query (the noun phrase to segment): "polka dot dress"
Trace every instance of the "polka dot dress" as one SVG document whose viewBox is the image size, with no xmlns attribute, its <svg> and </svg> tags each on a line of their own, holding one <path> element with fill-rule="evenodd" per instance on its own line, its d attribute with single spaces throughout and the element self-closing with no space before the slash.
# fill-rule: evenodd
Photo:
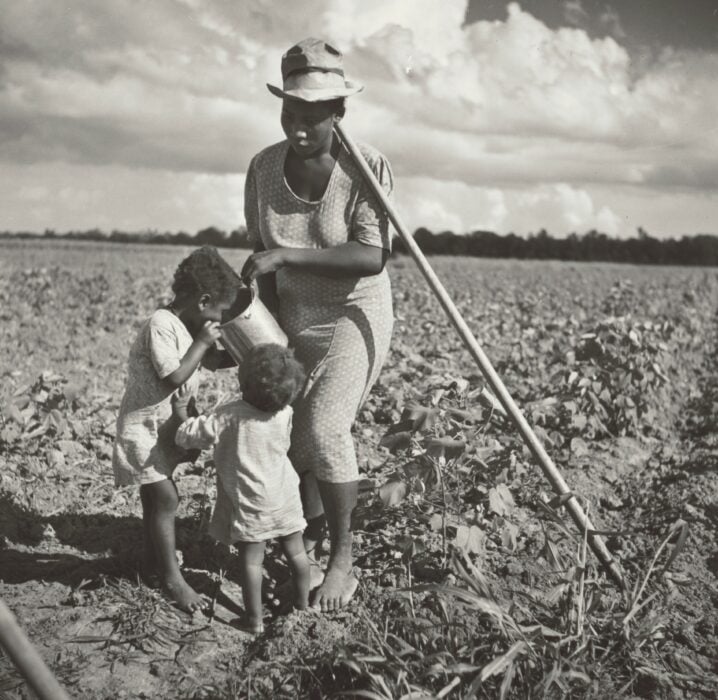
<svg viewBox="0 0 718 700">
<path fill-rule="evenodd" d="M 295 409 L 290 457 L 298 473 L 311 470 L 320 481 L 343 483 L 358 480 L 358 470 L 351 429 L 358 410 L 377 378 L 389 348 L 393 322 L 390 282 L 386 270 L 375 276 L 334 278 L 316 275 L 302 270 L 285 268 L 278 271 L 279 319 L 297 356 L 308 372 L 308 381 Z M 341 149 L 322 198 L 317 201 L 306 201 L 296 196 L 284 178 L 284 166 L 289 144 L 284 141 L 267 148 L 254 157 L 248 170 L 245 188 L 245 216 L 249 235 L 268 249 L 283 247 L 322 249 L 353 241 L 389 250 L 390 238 L 388 218 L 347 152 Z M 388 195 L 392 191 L 393 181 L 389 164 L 379 152 L 361 144 L 359 148 Z"/>
</svg>

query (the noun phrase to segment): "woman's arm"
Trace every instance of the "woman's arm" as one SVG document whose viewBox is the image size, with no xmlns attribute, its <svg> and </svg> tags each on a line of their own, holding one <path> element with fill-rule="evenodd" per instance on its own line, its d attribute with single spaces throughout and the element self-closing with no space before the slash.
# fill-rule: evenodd
<svg viewBox="0 0 718 700">
<path fill-rule="evenodd" d="M 375 275 L 381 272 L 389 256 L 389 251 L 383 248 L 364 244 L 357 241 L 350 241 L 337 246 L 321 249 L 297 248 L 280 248 L 269 250 L 258 250 L 248 258 L 241 272 L 242 278 L 248 281 L 268 275 L 283 267 L 305 270 L 314 274 L 330 277 L 365 276 Z"/>
<path fill-rule="evenodd" d="M 255 244 L 254 252 L 247 260 L 242 269 L 241 276 L 245 283 L 249 283 L 256 279 L 260 299 L 272 314 L 277 315 L 279 307 L 279 300 L 276 285 L 276 275 L 274 271 L 261 272 L 249 275 L 245 272 L 249 267 L 253 267 L 252 259 L 261 254 L 266 252 L 261 240 Z"/>
</svg>

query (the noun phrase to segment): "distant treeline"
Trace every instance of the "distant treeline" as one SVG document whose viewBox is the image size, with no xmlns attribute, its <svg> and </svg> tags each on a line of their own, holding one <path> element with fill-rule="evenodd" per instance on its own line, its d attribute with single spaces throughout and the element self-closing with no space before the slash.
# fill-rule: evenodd
<svg viewBox="0 0 718 700">
<path fill-rule="evenodd" d="M 594 230 L 581 235 L 574 233 L 565 238 L 554 238 L 544 230 L 524 237 L 511 233 L 503 236 L 490 231 L 476 231 L 466 234 L 448 232 L 434 233 L 424 227 L 415 231 L 414 239 L 424 253 L 495 258 L 546 259 L 572 261 L 601 261 L 643 264 L 718 265 L 718 236 L 711 234 L 701 234 L 668 239 L 653 238 L 643 228 L 638 229 L 637 237 L 625 239 L 614 238 Z M 234 248 L 251 248 L 246 229 L 240 227 L 228 233 L 212 226 L 199 231 L 194 235 L 184 232 L 173 233 L 148 231 L 140 232 L 113 231 L 108 234 L 98 229 L 75 231 L 60 234 L 48 229 L 42 234 L 23 232 L 0 232 L 1 236 L 16 238 L 49 238 L 115 242 L 124 243 L 147 243 L 190 246 L 205 245 Z M 394 238 L 394 253 L 406 253 L 406 247 L 401 239 Z"/>
<path fill-rule="evenodd" d="M 636 237 L 621 239 L 593 230 L 581 235 L 573 233 L 565 238 L 554 238 L 544 230 L 524 238 L 512 233 L 502 236 L 490 231 L 476 231 L 463 235 L 458 235 L 452 232 L 433 233 L 426 228 L 419 228 L 414 235 L 415 240 L 424 253 L 431 254 L 474 256 L 494 258 L 544 259 L 572 261 L 600 261 L 645 264 L 704 265 L 718 265 L 718 236 L 711 234 L 701 234 L 673 239 L 658 239 L 651 236 L 643 229 L 639 228 Z M 394 247 L 397 252 L 405 252 L 403 241 L 397 240 Z"/>
</svg>

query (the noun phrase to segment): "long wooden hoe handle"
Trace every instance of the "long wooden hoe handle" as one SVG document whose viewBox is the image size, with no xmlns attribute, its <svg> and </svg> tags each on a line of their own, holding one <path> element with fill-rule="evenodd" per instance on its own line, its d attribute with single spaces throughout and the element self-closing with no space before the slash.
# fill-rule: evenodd
<svg viewBox="0 0 718 700">
<path fill-rule="evenodd" d="M 335 128 L 341 140 L 386 211 L 392 223 L 472 356 L 501 404 L 508 414 L 558 496 L 571 493 L 568 486 L 507 390 L 463 318 L 411 235 L 403 224 L 377 179 L 354 143 L 339 123 Z M 571 496 L 564 504 L 575 523 L 582 532 L 588 532 L 588 543 L 592 550 L 617 584 L 623 588 L 624 583 L 621 571 L 575 497 Z"/>
<path fill-rule="evenodd" d="M 28 638 L 18 624 L 8 607 L 0 599 L 0 644 L 40 700 L 70 700 L 68 695 L 56 679 Z"/>
</svg>

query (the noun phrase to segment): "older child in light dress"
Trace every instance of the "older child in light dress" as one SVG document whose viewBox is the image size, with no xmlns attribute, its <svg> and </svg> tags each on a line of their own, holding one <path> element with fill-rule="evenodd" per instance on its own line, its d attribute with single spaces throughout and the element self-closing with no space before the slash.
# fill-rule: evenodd
<svg viewBox="0 0 718 700">
<path fill-rule="evenodd" d="M 239 379 L 242 396 L 219 407 L 209 415 L 189 417 L 186 410 L 187 399 L 182 395 L 173 400 L 176 418 L 182 422 L 176 433 L 176 444 L 185 449 L 213 447 L 217 478 L 217 499 L 210 525 L 210 533 L 222 543 L 238 545 L 241 577 L 246 616 L 243 627 L 254 634 L 262 631 L 261 581 L 265 544 L 267 540 L 278 538 L 288 562 L 292 576 L 295 609 L 304 609 L 308 606 L 309 584 L 309 561 L 303 543 L 302 533 L 306 525 L 299 492 L 299 478 L 288 457 L 292 424 L 292 403 L 304 384 L 304 370 L 289 350 L 273 343 L 254 347 L 240 365 Z"/>
<path fill-rule="evenodd" d="M 219 337 L 218 323 L 224 311 L 231 307 L 241 282 L 231 268 L 212 247 L 202 247 L 181 262 L 175 273 L 172 287 L 175 297 L 170 304 L 157 310 L 141 326 L 130 352 L 126 389 L 120 406 L 113 455 L 113 467 L 116 485 L 138 484 L 142 503 L 145 545 L 145 573 L 156 567 L 165 592 L 183 611 L 192 612 L 202 607 L 202 599 L 183 579 L 175 553 L 175 517 L 179 499 L 172 473 L 179 463 L 188 460 L 189 455 L 175 444 L 174 439 L 177 423 L 172 415 L 171 396 L 180 389 L 189 400 L 197 391 L 199 365 L 215 353 L 214 343 Z"/>
</svg>

